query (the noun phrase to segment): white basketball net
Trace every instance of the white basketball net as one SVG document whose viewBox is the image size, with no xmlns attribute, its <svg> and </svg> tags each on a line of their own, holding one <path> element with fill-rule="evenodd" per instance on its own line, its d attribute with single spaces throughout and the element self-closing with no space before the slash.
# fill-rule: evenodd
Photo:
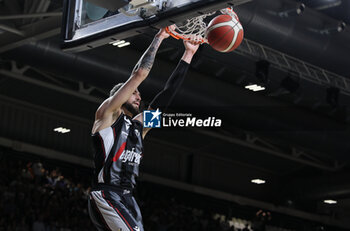
<svg viewBox="0 0 350 231">
<path fill-rule="evenodd" d="M 176 25 L 172 27 L 167 27 L 166 29 L 170 35 L 176 38 L 176 39 L 180 39 L 192 41 L 198 43 L 208 43 L 207 37 L 206 33 L 207 25 L 204 21 L 205 18 L 209 16 L 214 15 L 216 12 L 206 14 L 186 20 L 184 24 L 182 25 Z M 236 14 L 232 9 L 233 8 L 226 8 L 219 11 L 223 14 L 226 14 L 236 18 L 238 21 L 238 18 Z"/>
</svg>

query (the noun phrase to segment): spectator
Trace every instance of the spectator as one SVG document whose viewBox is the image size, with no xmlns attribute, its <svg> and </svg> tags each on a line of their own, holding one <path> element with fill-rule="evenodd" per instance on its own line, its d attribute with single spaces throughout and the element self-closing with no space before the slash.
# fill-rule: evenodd
<svg viewBox="0 0 350 231">
<path fill-rule="evenodd" d="M 35 231 L 45 231 L 45 224 L 43 222 L 43 216 L 44 215 L 40 214 L 37 220 L 33 222 L 32 230 Z"/>
<path fill-rule="evenodd" d="M 25 217 L 22 217 L 20 223 L 16 228 L 15 230 L 18 231 L 29 231 L 29 227 L 27 223 L 26 222 Z"/>
<path fill-rule="evenodd" d="M 88 216 L 87 207 L 87 200 L 90 188 L 85 186 L 89 184 L 84 179 L 88 178 L 85 174 L 75 170 L 70 173 L 64 173 L 55 166 L 51 169 L 46 166 L 45 162 L 36 164 L 27 163 L 10 157 L 6 158 L 0 154 L 0 230 L 31 231 L 95 231 Z M 239 231 L 229 224 L 227 215 L 226 220 L 214 219 L 216 212 L 212 212 L 210 206 L 199 208 L 190 207 L 184 200 L 187 196 L 170 197 L 175 194 L 170 190 L 167 191 L 164 187 L 159 190 L 153 185 L 149 186 L 147 191 L 147 183 L 140 191 L 136 191 L 136 194 L 139 198 L 141 210 L 143 211 L 144 223 L 145 230 L 150 231 L 185 231 L 189 230 L 202 231 Z M 254 230 L 264 230 L 266 223 L 272 218 L 269 212 L 259 211 L 256 215 L 254 222 Z M 250 231 L 248 224 L 242 231 Z M 37 180 L 38 175 L 41 180 Z"/>
<path fill-rule="evenodd" d="M 256 214 L 255 218 L 253 222 L 253 231 L 265 231 L 267 222 L 271 220 L 271 216 L 270 212 L 266 212 L 261 210 L 259 210 Z"/>
<path fill-rule="evenodd" d="M 250 231 L 248 222 L 246 225 L 245 223 L 245 226 L 242 231 Z"/>
</svg>

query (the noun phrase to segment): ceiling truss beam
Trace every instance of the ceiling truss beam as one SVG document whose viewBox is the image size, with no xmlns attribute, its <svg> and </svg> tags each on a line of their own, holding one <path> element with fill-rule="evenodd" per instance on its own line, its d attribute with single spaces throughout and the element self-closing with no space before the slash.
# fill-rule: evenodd
<svg viewBox="0 0 350 231">
<path fill-rule="evenodd" d="M 94 103 L 100 104 L 103 100 L 102 98 L 98 98 L 94 96 L 93 96 L 86 94 L 92 92 L 90 91 L 79 91 L 68 89 L 67 87 L 54 85 L 56 84 L 49 83 L 29 77 L 15 71 L 1 70 L 0 71 L 0 75 L 1 75 L 26 82 L 32 84 L 60 92 L 65 94 L 74 96 Z M 77 88 L 79 89 L 79 84 Z"/>
<path fill-rule="evenodd" d="M 268 154 L 310 166 L 320 169 L 331 171 L 336 171 L 340 169 L 346 165 L 341 165 L 335 160 L 330 158 L 326 160 L 324 158 L 322 159 L 315 155 L 299 147 L 298 148 L 294 147 L 289 147 L 290 151 L 282 150 L 278 147 L 271 143 L 265 140 L 263 142 L 269 145 L 263 145 L 258 141 L 262 139 L 259 137 L 252 137 L 255 135 L 249 134 L 244 139 L 236 138 L 209 131 L 201 130 L 192 130 L 195 132 L 213 137 L 230 143 L 242 146 Z M 298 150 L 298 155 L 296 155 L 294 150 Z"/>
<path fill-rule="evenodd" d="M 60 17 L 62 16 L 62 12 L 41 12 L 39 13 L 21 14 L 10 15 L 6 15 L 0 16 L 0 20 L 10 20 L 23 19 L 34 18 L 51 17 Z"/>
<path fill-rule="evenodd" d="M 2 24 L 0 24 L 0 30 L 6 31 L 11 33 L 14 34 L 18 35 L 22 37 L 25 37 L 25 33 L 22 31 L 12 27 Z"/>
<path fill-rule="evenodd" d="M 245 38 L 241 45 L 234 51 L 239 54 L 251 58 L 263 59 L 271 63 L 273 67 L 285 72 L 286 71 L 297 74 L 301 78 L 319 85 L 336 87 L 340 89 L 344 94 L 350 95 L 350 79 L 344 77 L 321 68 L 308 63 L 301 60 L 288 55 Z"/>
<path fill-rule="evenodd" d="M 16 34 L 12 34 L 8 33 L 0 35 L 0 54 L 7 51 L 18 47 L 27 43 L 40 40 L 54 36 L 60 34 L 62 21 L 61 17 L 51 17 L 46 19 L 36 22 L 19 29 L 23 34 L 27 35 L 24 37 Z"/>
<path fill-rule="evenodd" d="M 310 166 L 329 171 L 334 171 L 338 170 L 344 166 L 339 164 L 336 160 L 332 159 L 319 158 L 318 155 L 309 152 L 300 147 L 289 146 L 282 149 L 274 144 L 262 138 L 252 134 L 246 134 L 244 139 L 236 138 L 229 135 L 222 135 L 218 133 L 201 130 L 200 131 L 192 130 L 195 132 L 199 132 L 199 133 L 223 140 L 227 142 L 246 147 L 282 158 Z M 104 100 L 91 95 L 90 96 L 91 91 L 95 89 L 93 86 L 86 86 L 81 82 L 77 82 L 78 85 L 75 90 L 67 89 L 67 87 L 55 81 L 56 84 L 46 82 L 29 77 L 24 75 L 24 71 L 28 69 L 28 66 L 18 69 L 14 63 L 12 63 L 12 70 L 0 70 L 1 75 L 23 81 L 60 92 L 66 94 L 78 97 L 98 104 Z M 291 150 L 288 152 L 285 150 Z"/>
</svg>

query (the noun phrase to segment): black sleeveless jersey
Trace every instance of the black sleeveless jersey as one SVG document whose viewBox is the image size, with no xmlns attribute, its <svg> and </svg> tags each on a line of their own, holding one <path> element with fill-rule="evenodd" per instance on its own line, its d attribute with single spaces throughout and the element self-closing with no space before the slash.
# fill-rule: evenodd
<svg viewBox="0 0 350 231">
<path fill-rule="evenodd" d="M 139 165 L 143 155 L 142 122 L 136 121 L 122 113 L 116 121 L 110 126 L 92 135 L 94 150 L 94 187 L 98 184 L 105 184 L 119 187 L 133 189 L 136 185 L 136 179 L 139 174 Z"/>
</svg>

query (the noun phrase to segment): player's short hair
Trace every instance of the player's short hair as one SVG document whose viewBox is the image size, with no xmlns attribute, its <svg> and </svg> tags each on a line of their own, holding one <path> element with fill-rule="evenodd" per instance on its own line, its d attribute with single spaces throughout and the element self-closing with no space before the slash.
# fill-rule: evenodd
<svg viewBox="0 0 350 231">
<path fill-rule="evenodd" d="M 123 83 L 119 83 L 114 86 L 111 90 L 110 93 L 110 97 L 114 95 L 120 88 L 122 86 L 123 86 L 124 83 L 122 82 Z"/>
</svg>

